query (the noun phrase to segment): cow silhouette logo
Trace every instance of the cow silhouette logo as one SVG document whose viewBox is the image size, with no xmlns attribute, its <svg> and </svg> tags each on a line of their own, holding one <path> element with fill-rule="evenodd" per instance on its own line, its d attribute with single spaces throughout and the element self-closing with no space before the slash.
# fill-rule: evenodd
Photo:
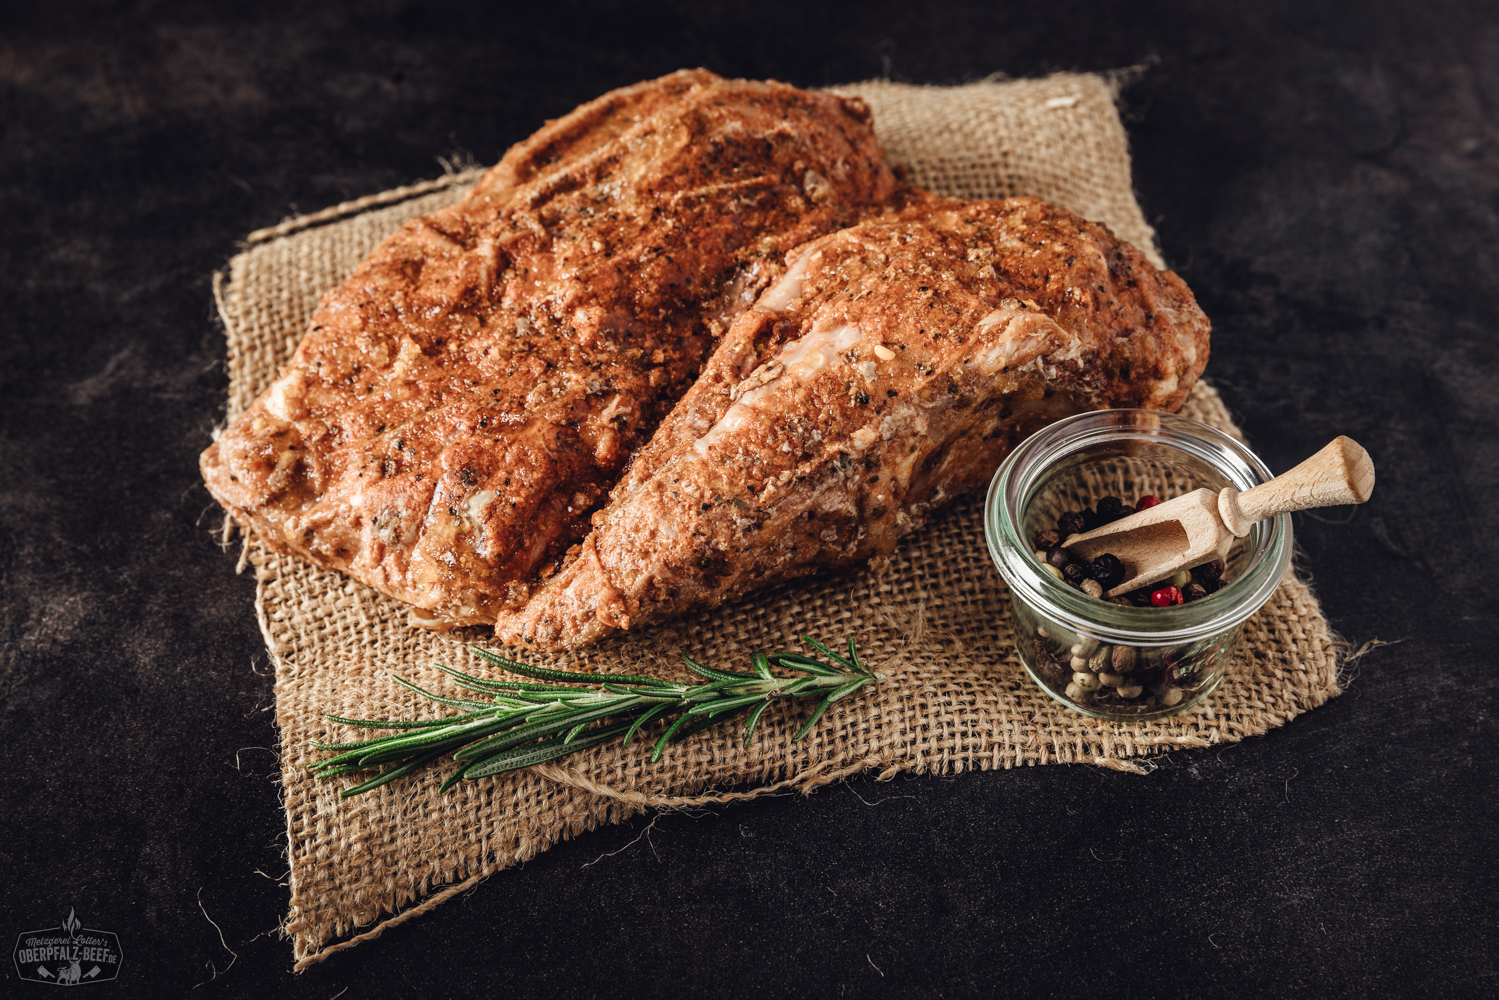
<svg viewBox="0 0 1499 1000">
<path fill-rule="evenodd" d="M 19 979 L 64 986 L 73 986 L 116 979 L 123 958 L 117 935 L 113 932 L 84 927 L 71 906 L 66 919 L 57 927 L 23 932 L 18 937 L 13 956 Z"/>
</svg>

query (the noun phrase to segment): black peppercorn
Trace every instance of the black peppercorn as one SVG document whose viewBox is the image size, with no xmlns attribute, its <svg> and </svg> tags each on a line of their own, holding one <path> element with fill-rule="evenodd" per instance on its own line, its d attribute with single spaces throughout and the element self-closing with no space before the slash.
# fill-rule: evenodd
<svg viewBox="0 0 1499 1000">
<path fill-rule="evenodd" d="M 1208 591 L 1202 584 L 1195 582 L 1191 582 L 1184 588 L 1183 593 L 1185 601 L 1190 602 L 1202 599 L 1208 596 Z"/>
<path fill-rule="evenodd" d="M 1090 531 L 1103 525 L 1105 521 L 1096 511 L 1091 508 L 1083 508 L 1082 515 L 1085 531 Z"/>
<path fill-rule="evenodd" d="M 1085 579 L 1087 572 L 1083 564 L 1079 562 L 1069 562 L 1061 568 L 1065 579 L 1074 586 L 1078 585 Z"/>
<path fill-rule="evenodd" d="M 1048 551 L 1059 545 L 1062 540 L 1059 532 L 1055 530 L 1046 530 L 1039 533 L 1036 537 L 1036 548 L 1043 551 Z"/>
<path fill-rule="evenodd" d="M 1110 523 L 1121 516 L 1122 502 L 1117 496 L 1106 496 L 1099 500 L 1096 505 L 1097 513 L 1104 523 Z"/>
<path fill-rule="evenodd" d="M 1200 582 L 1204 584 L 1220 581 L 1223 570 L 1223 563 L 1218 560 L 1200 565 L 1192 569 L 1192 574 Z"/>
<path fill-rule="evenodd" d="M 1043 651 L 1038 647 L 1037 665 L 1041 674 L 1054 683 L 1061 681 L 1070 671 L 1065 668 L 1063 662 L 1053 654 L 1049 654 Z"/>
<path fill-rule="evenodd" d="M 1057 529 L 1063 540 L 1073 534 L 1079 533 L 1085 530 L 1083 514 L 1076 511 L 1069 511 L 1058 517 Z"/>
<path fill-rule="evenodd" d="M 1097 581 L 1105 590 L 1109 590 L 1123 579 L 1124 569 L 1122 562 L 1111 553 L 1104 553 L 1095 558 L 1088 568 L 1088 576 Z"/>
<path fill-rule="evenodd" d="M 1047 557 L 1047 562 L 1051 565 L 1061 569 L 1065 567 L 1072 559 L 1071 555 L 1064 548 L 1057 546 L 1049 551 Z"/>
<path fill-rule="evenodd" d="M 1137 512 L 1136 508 L 1131 505 L 1125 505 L 1121 507 L 1120 516 L 1121 518 L 1129 516 Z"/>
</svg>

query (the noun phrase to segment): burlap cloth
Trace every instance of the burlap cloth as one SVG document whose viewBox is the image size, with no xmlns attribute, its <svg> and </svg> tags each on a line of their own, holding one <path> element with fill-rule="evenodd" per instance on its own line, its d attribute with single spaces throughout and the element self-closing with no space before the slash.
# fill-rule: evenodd
<svg viewBox="0 0 1499 1000">
<path fill-rule="evenodd" d="M 1060 709 L 1027 678 L 1013 651 L 1008 595 L 985 550 L 977 496 L 961 503 L 906 541 L 884 577 L 857 570 L 782 586 L 713 613 L 612 641 L 585 653 L 530 660 L 575 669 L 680 674 L 676 652 L 743 670 L 753 649 L 788 649 L 805 632 L 833 641 L 857 635 L 865 655 L 890 681 L 839 703 L 802 743 L 788 740 L 810 705 L 780 705 L 767 713 L 752 747 L 742 750 L 737 728 L 727 725 L 694 737 L 651 766 L 640 746 L 596 748 L 553 766 L 461 785 L 441 799 L 434 792 L 447 767 L 434 768 L 351 801 L 338 798 L 349 779 L 314 783 L 304 769 L 320 755 L 307 742 L 365 737 L 323 720 L 323 713 L 382 718 L 426 717 L 433 707 L 388 678 L 392 671 L 435 691 L 455 691 L 434 662 L 482 673 L 465 643 L 489 641 L 481 630 L 441 635 L 407 626 L 407 609 L 367 588 L 247 540 L 246 555 L 257 576 L 256 611 L 275 665 L 276 718 L 281 730 L 291 896 L 285 931 L 293 940 L 298 969 L 440 903 L 477 880 L 529 858 L 559 840 L 653 807 L 730 800 L 774 789 L 806 789 L 859 771 L 940 773 L 1075 761 L 1142 772 L 1141 758 L 1259 735 L 1338 693 L 1339 648 L 1309 589 L 1292 575 L 1247 626 L 1235 672 L 1206 703 L 1186 715 L 1154 723 L 1106 724 Z M 844 88 L 867 99 L 890 160 L 908 167 L 915 181 L 945 194 L 985 197 L 1032 194 L 1106 223 L 1156 259 L 1154 236 L 1133 197 L 1126 137 L 1106 78 L 1056 74 L 1046 79 L 927 89 L 878 81 Z M 457 199 L 479 172 L 470 171 L 346 204 L 254 233 L 214 285 L 228 336 L 231 419 L 269 383 L 300 338 L 320 297 L 398 224 Z M 1237 435 L 1216 392 L 1199 385 L 1184 412 Z"/>
</svg>

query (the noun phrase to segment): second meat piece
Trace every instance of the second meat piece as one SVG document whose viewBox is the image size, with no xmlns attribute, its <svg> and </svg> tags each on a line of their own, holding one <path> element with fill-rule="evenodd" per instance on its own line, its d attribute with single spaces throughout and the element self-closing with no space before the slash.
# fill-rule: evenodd
<svg viewBox="0 0 1499 1000">
<path fill-rule="evenodd" d="M 977 202 L 934 199 L 813 241 L 793 252 L 789 270 L 731 328 L 697 381 L 657 431 L 593 520 L 594 531 L 567 555 L 563 568 L 517 612 L 500 614 L 495 632 L 505 642 L 549 650 L 586 646 L 609 634 L 718 604 L 774 582 L 872 558 L 878 564 L 935 509 L 987 482 L 1012 446 L 1042 425 L 1080 411 L 1112 407 L 1179 408 L 1208 360 L 1209 324 L 1186 285 L 1100 226 L 1033 199 Z"/>
</svg>

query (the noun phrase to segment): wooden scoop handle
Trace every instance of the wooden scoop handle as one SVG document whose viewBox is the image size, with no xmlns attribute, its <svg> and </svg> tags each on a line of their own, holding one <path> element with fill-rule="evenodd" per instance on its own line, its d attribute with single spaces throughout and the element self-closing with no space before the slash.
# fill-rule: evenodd
<svg viewBox="0 0 1499 1000">
<path fill-rule="evenodd" d="M 1362 447 L 1346 436 L 1339 436 L 1318 452 L 1285 474 L 1242 493 L 1229 487 L 1220 492 L 1218 506 L 1225 525 L 1239 538 L 1247 534 L 1252 524 L 1278 514 L 1318 507 L 1347 504 L 1362 504 L 1371 494 L 1375 478 L 1372 461 Z"/>
</svg>

